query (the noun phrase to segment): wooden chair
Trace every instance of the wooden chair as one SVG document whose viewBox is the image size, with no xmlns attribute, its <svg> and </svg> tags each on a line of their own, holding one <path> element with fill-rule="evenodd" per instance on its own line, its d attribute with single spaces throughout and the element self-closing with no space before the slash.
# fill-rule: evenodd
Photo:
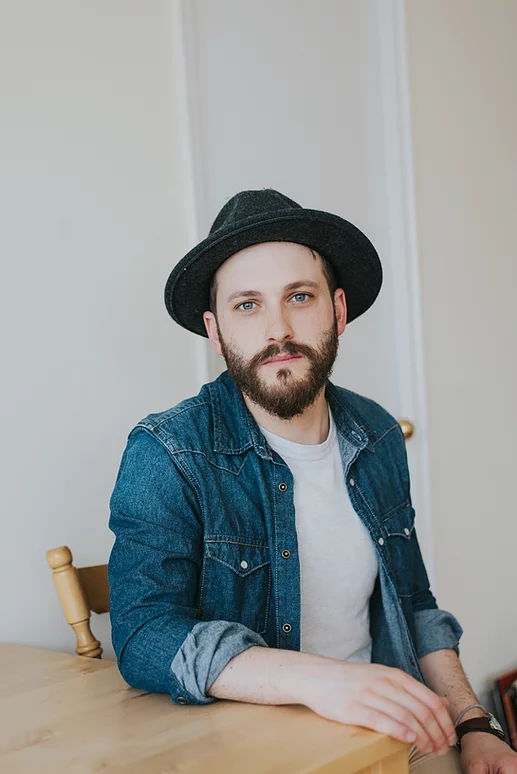
<svg viewBox="0 0 517 774">
<path fill-rule="evenodd" d="M 47 551 L 47 561 L 53 571 L 53 579 L 66 620 L 71 625 L 75 632 L 77 640 L 76 654 L 92 658 L 101 658 L 102 650 L 101 643 L 94 636 L 90 627 L 90 611 L 100 614 L 109 612 L 109 587 L 107 569 L 107 564 L 80 568 L 75 568 L 72 563 L 73 558 L 70 550 L 66 545 Z"/>
</svg>

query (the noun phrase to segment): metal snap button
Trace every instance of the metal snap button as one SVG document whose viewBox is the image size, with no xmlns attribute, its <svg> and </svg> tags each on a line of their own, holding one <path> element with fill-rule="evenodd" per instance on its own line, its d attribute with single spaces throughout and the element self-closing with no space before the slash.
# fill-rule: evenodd
<svg viewBox="0 0 517 774">
<path fill-rule="evenodd" d="M 289 624 L 287 623 L 283 625 L 282 628 L 285 633 L 287 633 L 291 632 L 292 628 L 293 627 Z"/>
<path fill-rule="evenodd" d="M 283 550 L 282 553 L 282 557 L 286 559 L 290 557 L 290 551 L 288 550 Z"/>
<path fill-rule="evenodd" d="M 410 535 L 410 530 L 406 527 L 404 530 L 404 531 L 407 537 L 408 536 Z"/>
<path fill-rule="evenodd" d="M 248 568 L 248 563 L 244 560 L 240 562 L 240 564 L 241 568 L 246 569 Z"/>
<path fill-rule="evenodd" d="M 381 546 L 383 546 L 385 541 L 384 540 L 382 537 L 378 539 L 378 544 Z"/>
<path fill-rule="evenodd" d="M 180 697 L 177 698 L 177 703 L 183 705 L 187 704 L 187 700 L 185 698 L 180 696 Z"/>
<path fill-rule="evenodd" d="M 352 478 L 350 478 L 349 482 L 352 487 L 355 486 L 355 480 Z"/>
<path fill-rule="evenodd" d="M 283 483 L 280 483 L 278 487 L 281 492 L 285 492 L 287 489 L 288 488 L 286 483 L 282 482 Z"/>
</svg>

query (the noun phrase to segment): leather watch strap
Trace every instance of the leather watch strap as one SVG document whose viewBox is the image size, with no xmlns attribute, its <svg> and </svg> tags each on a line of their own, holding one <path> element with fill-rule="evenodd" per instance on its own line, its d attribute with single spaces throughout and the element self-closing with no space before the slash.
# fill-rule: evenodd
<svg viewBox="0 0 517 774">
<path fill-rule="evenodd" d="M 501 732 L 491 726 L 488 717 L 475 717 L 462 722 L 456 727 L 457 741 L 457 746 L 460 751 L 461 749 L 461 740 L 464 735 L 471 732 L 480 732 L 489 733 L 496 736 L 501 740 L 505 741 L 504 733 Z"/>
</svg>

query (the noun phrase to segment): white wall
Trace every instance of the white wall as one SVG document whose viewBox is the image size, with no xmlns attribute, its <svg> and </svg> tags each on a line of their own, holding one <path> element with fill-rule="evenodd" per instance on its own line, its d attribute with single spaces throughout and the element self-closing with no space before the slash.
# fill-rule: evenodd
<svg viewBox="0 0 517 774">
<path fill-rule="evenodd" d="M 3 5 L 0 33 L 0 87 L 2 95 L 0 200 L 2 275 L 0 305 L 2 340 L 0 485 L 2 536 L 0 640 L 72 651 L 76 645 L 57 602 L 45 556 L 47 549 L 68 543 L 78 565 L 106 562 L 113 538 L 107 528 L 109 498 L 129 429 L 148 412 L 163 410 L 199 389 L 192 338 L 170 319 L 163 304 L 163 288 L 170 269 L 188 248 L 176 106 L 173 40 L 175 3 L 158 0 L 97 0 L 87 3 L 68 0 L 24 0 Z M 107 617 L 93 628 L 105 646 L 110 646 Z"/>
<path fill-rule="evenodd" d="M 128 431 L 147 412 L 164 409 L 198 389 L 197 355 L 192 336 L 175 325 L 164 310 L 162 295 L 167 273 L 192 242 L 184 181 L 175 41 L 177 3 L 163 0 L 95 0 L 87 4 L 71 0 L 19 0 L 3 17 L 0 29 L 0 87 L 2 94 L 0 206 L 4 216 L 0 236 L 3 277 L 0 289 L 2 343 L 0 487 L 2 534 L 0 639 L 73 651 L 73 638 L 61 615 L 45 559 L 47 549 L 67 542 L 79 565 L 106 561 L 111 544 L 108 503 Z M 438 599 L 458 615 L 466 630 L 461 653 L 476 688 L 481 690 L 488 676 L 517 663 L 512 581 L 517 525 L 513 492 L 516 374 L 516 268 L 514 239 L 517 115 L 513 77 L 517 65 L 512 33 L 517 21 L 517 5 L 511 0 L 406 0 L 419 236 L 422 269 L 431 442 Z M 224 0 L 228 18 L 257 34 L 238 37 L 207 0 L 191 2 L 191 27 L 204 45 L 188 52 L 201 108 L 198 117 L 198 203 L 203 229 L 207 228 L 223 200 L 241 187 L 277 186 L 306 205 L 334 209 L 359 222 L 381 247 L 388 242 L 376 137 L 372 130 L 378 119 L 374 2 L 327 2 L 325 17 L 308 1 L 293 21 L 287 2 L 258 13 L 258 4 Z M 384 348 L 391 332 L 387 292 L 364 321 L 363 333 Z M 312 28 L 325 32 L 325 60 L 317 65 L 335 72 L 342 88 L 311 77 Z M 274 48 L 279 66 L 269 57 L 260 71 L 262 44 L 276 8 Z M 240 80 L 234 61 L 243 61 L 243 77 L 254 77 L 253 92 L 242 92 L 237 108 L 231 90 Z M 296 86 L 297 112 L 268 87 L 274 78 L 279 89 Z M 107 620 L 93 629 L 108 646 Z M 367 94 L 356 86 L 358 71 L 371 83 Z M 348 353 L 358 361 L 362 349 L 351 338 Z M 348 20 L 329 29 L 329 11 Z M 212 72 L 216 48 L 228 51 Z"/>
<path fill-rule="evenodd" d="M 380 98 L 381 79 L 377 24 L 377 0 L 260 0 L 185 0 L 186 28 L 198 180 L 198 203 L 201 225 L 207 232 L 221 205 L 239 190 L 273 186 L 305 207 L 333 211 L 362 228 L 374 243 L 383 259 L 384 281 L 378 300 L 369 312 L 350 325 L 340 343 L 340 351 L 333 377 L 336 382 L 378 400 L 396 415 L 403 416 L 405 409 L 399 398 L 395 360 L 393 300 L 397 292 L 391 267 L 387 214 L 382 105 Z"/>
<path fill-rule="evenodd" d="M 457 614 L 465 630 L 461 655 L 476 689 L 482 690 L 494 674 L 517 665 L 517 623 L 515 601 L 517 526 L 516 480 L 517 394 L 517 253 L 515 231 L 517 208 L 517 94 L 514 83 L 517 70 L 517 3 L 511 0 L 407 0 L 406 4 L 413 124 L 417 214 L 422 275 L 435 533 L 437 592 L 441 604 Z"/>
</svg>

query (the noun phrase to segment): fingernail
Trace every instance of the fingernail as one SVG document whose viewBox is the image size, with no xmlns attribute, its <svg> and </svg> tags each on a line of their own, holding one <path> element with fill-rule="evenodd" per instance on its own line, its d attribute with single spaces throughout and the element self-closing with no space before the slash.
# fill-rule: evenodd
<svg viewBox="0 0 517 774">
<path fill-rule="evenodd" d="M 457 736 L 455 735 L 454 735 L 450 737 L 448 741 L 450 746 L 452 746 L 456 744 L 457 740 Z"/>
</svg>

